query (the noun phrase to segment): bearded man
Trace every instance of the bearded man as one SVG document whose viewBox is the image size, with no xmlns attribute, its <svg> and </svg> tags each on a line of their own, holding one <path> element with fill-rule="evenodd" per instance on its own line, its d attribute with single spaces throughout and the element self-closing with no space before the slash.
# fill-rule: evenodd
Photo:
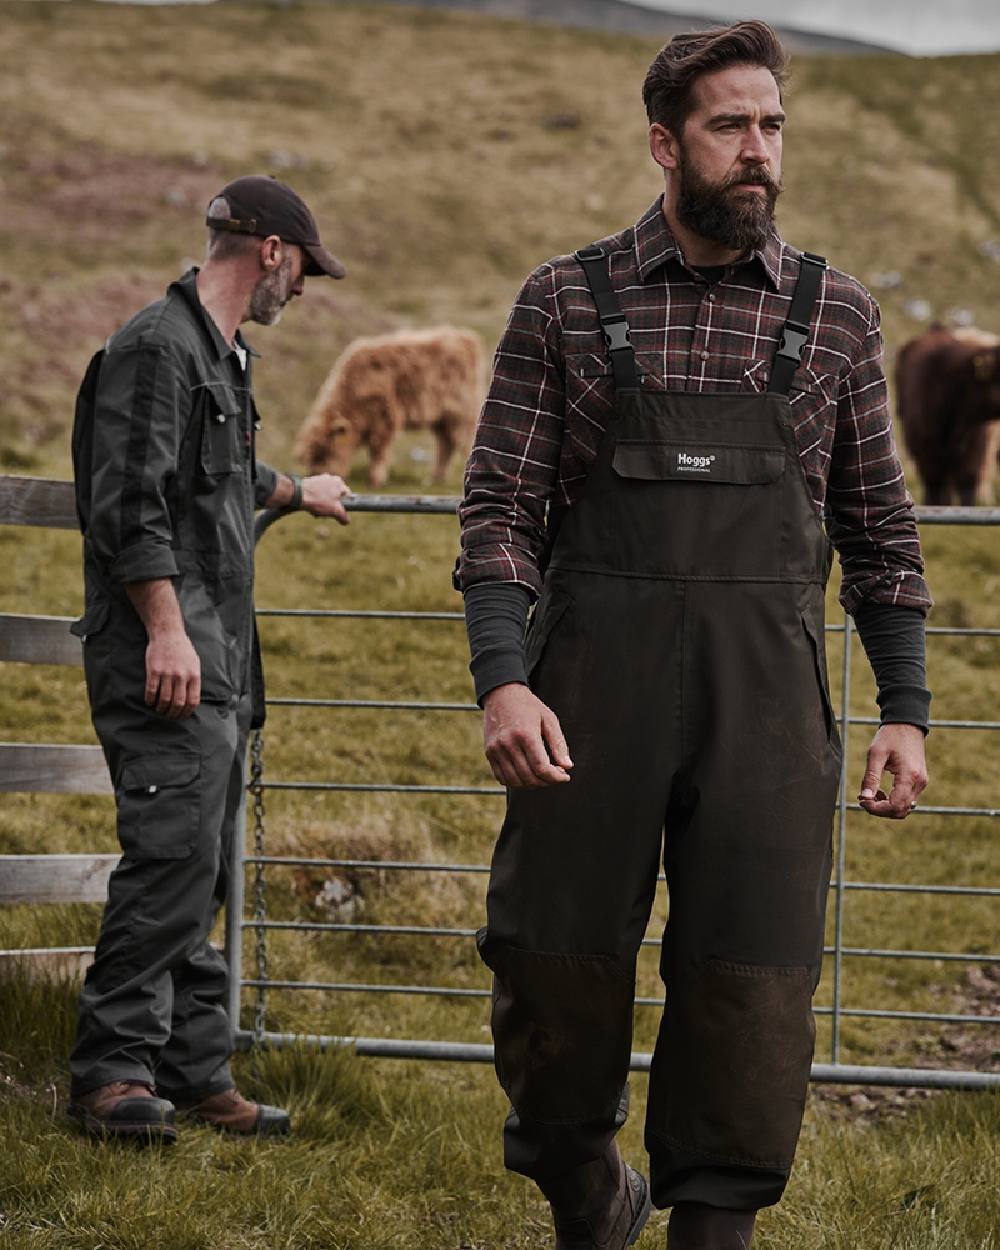
<svg viewBox="0 0 1000 1250">
<path fill-rule="evenodd" d="M 890 429 L 877 305 L 855 280 L 781 241 L 772 224 L 781 178 L 785 53 L 769 26 L 751 22 L 673 39 L 655 58 L 644 85 L 652 157 L 665 173 L 665 193 L 632 228 L 541 266 L 524 283 L 506 327 L 467 471 L 459 570 L 488 759 L 509 800 L 494 856 L 480 953 L 494 974 L 493 1031 L 498 1075 L 512 1105 L 504 1130 L 505 1166 L 534 1179 L 551 1204 L 558 1250 L 617 1250 L 636 1241 L 653 1205 L 670 1208 L 669 1250 L 746 1250 L 759 1208 L 778 1202 L 789 1175 L 806 1096 L 815 1031 L 810 1003 L 820 972 L 841 750 L 824 667 L 824 591 L 834 545 L 843 566 L 842 602 L 854 617 L 877 679 L 882 718 L 867 759 L 859 801 L 874 817 L 905 818 L 926 782 L 924 616 L 929 605 L 917 533 Z M 636 957 L 651 911 L 661 855 L 670 896 L 660 964 L 667 1000 L 652 1060 L 645 1124 L 651 1182 L 623 1162 L 614 1139 L 626 1116 Z M 878 789 L 885 770 L 894 776 L 890 794 Z"/>
<path fill-rule="evenodd" d="M 258 416 L 252 393 L 251 350 L 238 328 L 245 320 L 273 326 L 310 276 L 344 277 L 344 265 L 323 247 L 310 209 L 291 188 L 272 178 L 251 175 L 232 182 L 208 205 L 208 260 L 171 284 L 164 298 L 134 315 L 92 359 L 78 397 L 73 442 L 77 507 L 84 538 L 85 614 L 72 629 L 82 638 L 90 711 L 114 784 L 122 859 L 112 875 L 95 956 L 80 997 L 78 1034 L 71 1058 L 71 1116 L 93 1137 L 175 1140 L 175 1106 L 220 1129 L 247 1134 L 288 1132 L 287 1112 L 247 1100 L 237 1091 L 229 1066 L 234 1033 L 226 1012 L 227 965 L 207 939 L 227 891 L 229 853 L 244 792 L 243 765 L 248 728 L 263 721 L 263 687 L 253 609 L 254 508 L 302 509 L 347 523 L 345 482 L 329 474 L 301 479 L 277 472 L 254 457 Z"/>
</svg>

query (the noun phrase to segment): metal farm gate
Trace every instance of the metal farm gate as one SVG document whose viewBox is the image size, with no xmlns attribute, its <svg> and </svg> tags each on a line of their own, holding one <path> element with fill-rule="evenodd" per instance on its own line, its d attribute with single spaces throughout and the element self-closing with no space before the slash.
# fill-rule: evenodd
<svg viewBox="0 0 1000 1250">
<path fill-rule="evenodd" d="M 267 915 L 265 875 L 270 868 L 288 867 L 436 874 L 486 874 L 489 865 L 267 855 L 263 810 L 267 793 L 283 790 L 352 791 L 498 796 L 503 792 L 497 787 L 294 781 L 269 777 L 265 770 L 263 744 L 259 735 L 252 744 L 249 789 L 252 801 L 254 846 L 248 851 L 245 836 L 237 839 L 225 943 L 231 968 L 230 1015 L 238 1027 L 244 989 L 254 992 L 254 1028 L 236 1028 L 240 1047 L 305 1042 L 323 1047 L 349 1045 L 362 1055 L 491 1063 L 492 1046 L 457 1042 L 321 1035 L 300 1036 L 267 1031 L 266 994 L 271 989 L 490 998 L 489 989 L 400 984 L 351 984 L 281 980 L 267 975 L 267 936 L 272 930 L 328 931 L 352 934 L 445 937 L 471 942 L 475 930 L 459 928 L 274 920 Z M 998 886 L 920 884 L 845 880 L 848 792 L 845 766 L 836 817 L 833 892 L 833 943 L 824 953 L 832 957 L 832 1006 L 815 1008 L 816 1014 L 831 1018 L 829 1060 L 813 1064 L 813 1081 L 946 1088 L 1000 1087 L 1000 1073 L 849 1065 L 841 1062 L 843 1020 L 852 1017 L 996 1028 L 1000 1015 L 902 1011 L 843 1004 L 844 961 L 850 959 L 916 960 L 955 964 L 999 965 L 1000 952 L 973 954 L 928 950 L 879 949 L 844 945 L 844 904 L 849 891 L 904 895 L 946 895 L 956 898 L 1000 898 Z M 479 710 L 474 703 L 412 702 L 386 700 L 272 698 L 268 705 L 468 714 Z M 840 726 L 845 761 L 852 728 L 877 725 L 876 718 L 850 716 L 853 623 L 846 615 L 842 622 L 827 625 L 827 634 L 842 635 L 844 645 L 840 673 Z M 257 610 L 260 617 L 367 618 L 405 622 L 414 620 L 461 621 L 462 613 L 323 609 Z M 457 500 L 441 497 L 360 497 L 351 502 L 352 511 L 424 515 L 454 513 Z M 1000 508 L 921 508 L 916 511 L 921 525 L 1000 525 Z M 1000 808 L 920 805 L 921 814 L 943 819 L 963 817 L 1000 817 Z M 1000 721 L 931 720 L 934 733 L 999 732 Z M 939 637 L 1000 638 L 1000 629 L 929 626 L 929 642 Z M 255 969 L 249 977 L 241 966 L 242 936 L 248 930 L 255 935 Z M 253 915 L 246 915 L 245 872 L 251 868 Z M 633 1052 L 632 1070 L 648 1070 L 650 1055 Z M 266 513 L 258 523 L 258 537 L 275 517 Z M 660 1006 L 662 999 L 638 998 L 637 1006 Z M 996 924 L 987 940 L 1000 947 Z M 643 945 L 658 945 L 658 939 L 647 937 Z"/>
</svg>

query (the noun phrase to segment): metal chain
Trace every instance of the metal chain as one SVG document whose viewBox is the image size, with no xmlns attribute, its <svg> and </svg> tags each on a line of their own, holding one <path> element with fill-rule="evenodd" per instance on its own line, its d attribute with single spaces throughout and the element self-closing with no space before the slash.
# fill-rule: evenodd
<svg viewBox="0 0 1000 1250">
<path fill-rule="evenodd" d="M 251 739 L 251 768 L 248 789 L 253 801 L 254 819 L 254 849 L 256 860 L 254 882 L 254 901 L 256 976 L 257 981 L 253 1030 L 254 1043 L 260 1046 L 265 1032 L 267 963 L 266 931 L 262 926 L 267 917 L 265 869 L 260 860 L 264 853 L 264 808 L 262 779 L 263 771 L 263 738 L 260 730 L 254 730 Z"/>
</svg>

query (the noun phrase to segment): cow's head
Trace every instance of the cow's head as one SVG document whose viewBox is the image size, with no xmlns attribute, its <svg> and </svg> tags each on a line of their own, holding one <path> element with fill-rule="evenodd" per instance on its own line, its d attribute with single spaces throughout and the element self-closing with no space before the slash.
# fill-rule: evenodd
<svg viewBox="0 0 1000 1250">
<path fill-rule="evenodd" d="M 350 468 L 352 460 L 360 439 L 360 432 L 357 426 L 345 416 L 335 415 L 324 433 L 323 442 L 323 458 L 325 471 L 346 477 Z"/>
<path fill-rule="evenodd" d="M 975 408 L 975 415 L 986 421 L 1000 420 L 1000 345 L 979 349 L 972 358 L 971 364 L 973 381 L 973 401 Z"/>
</svg>

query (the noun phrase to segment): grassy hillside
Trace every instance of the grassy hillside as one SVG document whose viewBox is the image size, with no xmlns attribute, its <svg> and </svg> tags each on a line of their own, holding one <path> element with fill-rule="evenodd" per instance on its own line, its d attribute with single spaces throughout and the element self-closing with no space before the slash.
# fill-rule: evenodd
<svg viewBox="0 0 1000 1250">
<path fill-rule="evenodd" d="M 314 283 L 274 331 L 256 331 L 263 456 L 288 467 L 293 434 L 333 359 L 355 334 L 446 321 L 474 327 L 492 349 L 522 276 L 537 263 L 635 220 L 660 189 L 646 150 L 639 87 L 656 43 L 409 9 L 290 4 L 135 9 L 77 2 L 0 7 L 2 145 L 0 149 L 0 340 L 5 348 L 0 450 L 3 471 L 67 478 L 72 396 L 89 354 L 120 321 L 202 253 L 201 210 L 227 179 L 252 169 L 286 176 L 314 207 L 326 241 L 351 270 L 345 283 Z M 516 1247 L 540 1244 L 543 1210 L 512 1181 L 496 1190 L 498 1100 L 489 1071 L 278 1064 L 270 1072 L 298 1101 L 318 1170 L 341 1167 L 325 1214 L 277 1200 L 267 1211 L 214 1184 L 246 1164 L 273 1186 L 295 1175 L 303 1156 L 236 1151 L 200 1138 L 170 1166 L 194 1188 L 185 1226 L 148 1219 L 157 1197 L 135 1196 L 141 1173 L 88 1165 L 46 1111 L 46 1081 L 58 1093 L 72 994 L 0 987 L 8 1005 L 0 1068 L 11 1076 L 0 1117 L 46 1167 L 2 1158 L 0 1212 L 14 1213 L 15 1247 L 207 1245 L 196 1204 L 222 1203 L 233 1229 L 211 1234 L 222 1247 Z M 912 301 L 927 301 L 936 316 L 967 309 L 980 325 L 1000 331 L 996 266 L 982 246 L 1000 237 L 1000 57 L 921 60 L 800 58 L 789 96 L 783 233 L 874 285 L 882 303 L 889 354 L 920 326 Z M 957 1099 L 911 1110 L 909 1139 L 877 1104 L 859 1124 L 834 1119 L 828 1102 L 811 1117 L 791 1205 L 770 1222 L 763 1247 L 987 1247 L 997 1212 L 980 1143 L 998 1125 L 995 1101 Z M 457 610 L 449 576 L 458 541 L 453 519 L 356 516 L 348 531 L 296 516 L 270 531 L 260 552 L 260 605 Z M 464 637 L 458 622 L 262 621 L 272 696 L 470 700 Z M 270 778 L 489 785 L 474 714 L 273 709 L 267 729 L 267 772 Z M 484 863 L 501 811 L 497 798 L 268 793 L 268 850 L 370 859 L 419 858 Z M 900 827 L 851 816 L 847 876 L 854 879 L 988 885 L 999 876 L 994 820 L 916 816 Z M 487 981 L 466 939 L 373 939 L 329 933 L 270 938 L 271 967 L 280 977 L 484 987 Z M 486 1040 L 484 1001 L 272 993 L 270 1023 L 286 1029 Z M 844 915 L 848 945 L 984 953 L 998 948 L 993 900 L 850 894 Z M 998 982 L 962 964 L 851 959 L 845 967 L 846 1005 L 995 1014 Z M 1000 558 L 995 530 L 937 530 L 924 536 L 938 624 L 1000 627 Z M 481 922 L 483 879 L 382 872 L 341 877 L 364 922 L 472 927 Z M 0 530 L 0 610 L 76 614 L 82 595 L 75 535 Z M 78 672 L 0 664 L 0 738 L 65 742 L 92 741 Z M 114 849 L 111 801 L 4 795 L 0 851 Z M 847 1020 L 842 1058 L 851 1062 L 995 1063 L 988 1029 Z M 997 641 L 931 641 L 937 717 L 996 720 Z M 932 803 L 998 807 L 996 734 L 941 730 L 931 737 Z M 0 947 L 92 941 L 98 911 L 91 907 L 0 911 Z M 321 900 L 331 872 L 271 870 L 270 905 L 277 918 L 346 919 Z M 136 1224 L 115 1239 L 111 1209 L 59 1203 L 59 1192 L 96 1182 L 135 1211 Z M 389 490 L 421 490 L 428 442 L 404 439 Z M 864 1150 L 885 1179 L 867 1198 L 852 1157 Z M 359 1102 L 357 1117 L 312 1115 L 324 1097 Z M 658 997 L 655 949 L 643 953 L 641 993 Z M 943 1154 L 964 1161 L 964 1188 L 937 1175 Z M 652 1045 L 656 1012 L 638 1010 L 636 1046 Z M 856 681 L 854 712 L 872 714 L 871 682 Z M 849 786 L 860 776 L 864 731 L 853 733 Z M 368 1204 L 375 1213 L 367 1233 L 348 1216 Z M 828 1058 L 829 1033 L 821 1020 L 819 1059 Z"/>
</svg>

